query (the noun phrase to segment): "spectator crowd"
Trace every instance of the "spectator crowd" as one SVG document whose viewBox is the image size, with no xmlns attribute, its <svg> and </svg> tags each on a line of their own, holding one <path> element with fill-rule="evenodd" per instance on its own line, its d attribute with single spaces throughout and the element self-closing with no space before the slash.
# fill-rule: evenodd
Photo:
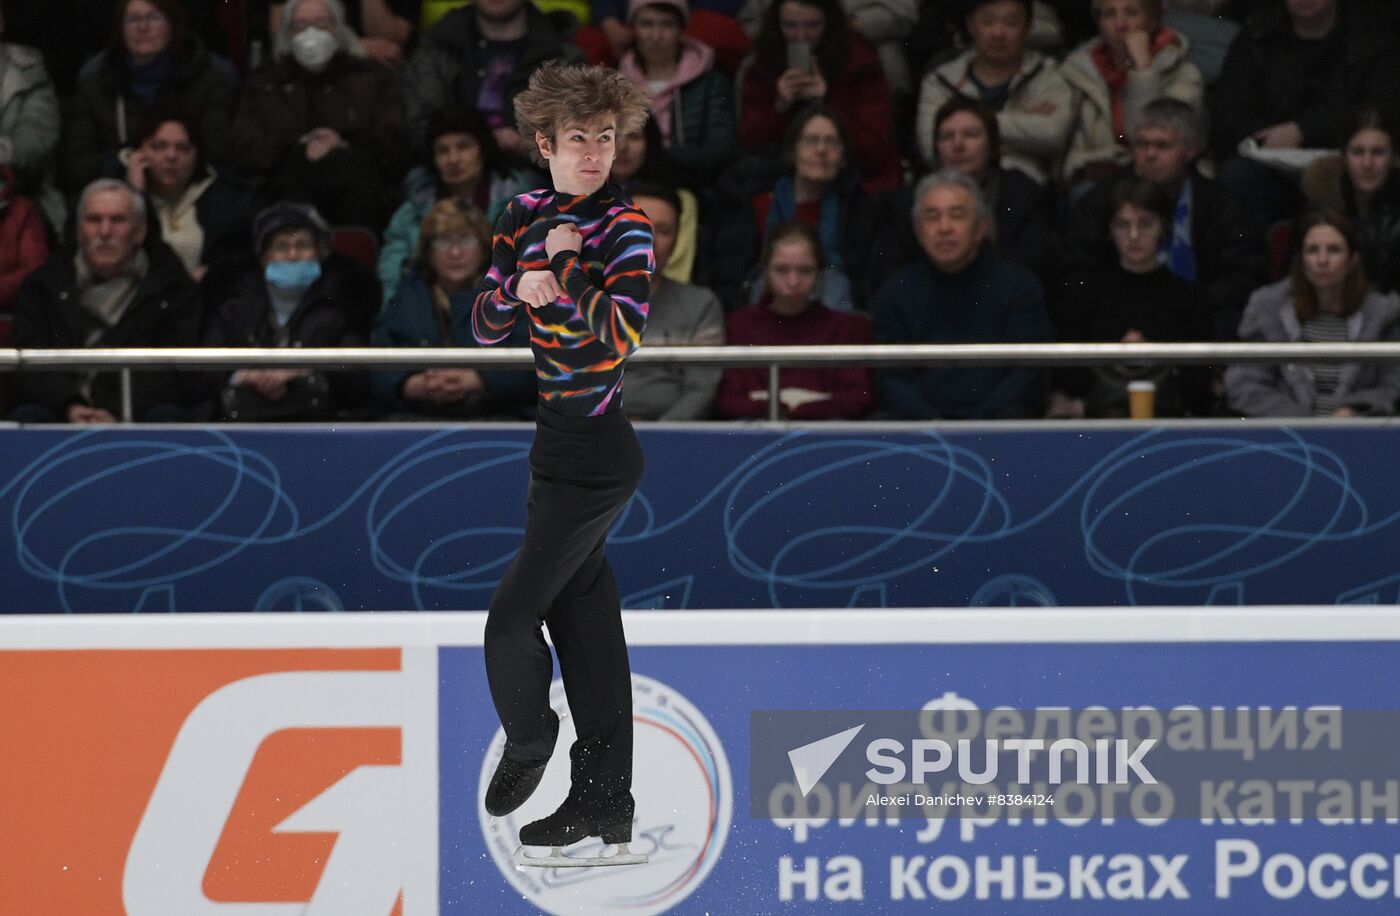
<svg viewBox="0 0 1400 916">
<path fill-rule="evenodd" d="M 514 195 L 549 185 L 515 123 L 513 101 L 540 63 L 560 59 L 614 67 L 646 89 L 652 116 L 643 129 L 618 134 L 612 178 L 652 222 L 656 260 L 644 345 L 1400 340 L 1400 125 L 1400 4 L 1387 0 L 371 0 L 0 0 L 0 347 L 471 347 L 473 295 L 490 265 L 494 223 Z M 1152 379 L 1160 416 L 1386 416 L 1400 398 L 1400 365 L 1163 366 L 1126 365 L 1089 368 L 790 368 L 779 373 L 779 414 L 795 420 L 1125 417 L 1129 383 Z M 535 377 L 525 370 L 320 371 L 250 367 L 231 372 L 137 371 L 130 397 L 137 421 L 528 418 L 535 408 Z M 638 419 L 758 418 L 770 414 L 767 371 L 639 364 L 628 372 L 623 408 Z M 0 373 L 0 416 L 22 422 L 111 423 L 122 411 L 120 378 L 108 371 Z M 524 321 L 508 343 L 530 345 Z"/>
</svg>

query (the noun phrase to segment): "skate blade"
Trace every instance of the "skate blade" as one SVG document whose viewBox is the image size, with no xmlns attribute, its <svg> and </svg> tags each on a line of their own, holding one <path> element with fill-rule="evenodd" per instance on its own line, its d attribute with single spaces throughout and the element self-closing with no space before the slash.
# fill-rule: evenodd
<svg viewBox="0 0 1400 916">
<path fill-rule="evenodd" d="M 549 856 L 532 856 L 527 853 L 527 847 L 523 845 L 517 848 L 514 858 L 517 868 L 524 867 L 556 868 L 565 867 L 602 867 L 647 864 L 650 857 L 644 853 L 634 853 L 630 851 L 627 844 L 619 844 L 615 853 L 609 856 L 583 857 L 572 857 L 565 855 L 561 847 L 552 847 Z"/>
</svg>

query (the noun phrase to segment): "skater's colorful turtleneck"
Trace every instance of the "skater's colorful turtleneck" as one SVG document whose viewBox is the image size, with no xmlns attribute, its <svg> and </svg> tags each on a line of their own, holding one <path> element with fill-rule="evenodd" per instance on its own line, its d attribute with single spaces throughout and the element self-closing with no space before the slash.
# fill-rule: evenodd
<svg viewBox="0 0 1400 916">
<path fill-rule="evenodd" d="M 573 416 L 593 416 L 620 409 L 624 362 L 639 346 L 647 316 L 650 280 L 654 267 L 651 222 L 629 202 L 616 185 L 608 184 L 592 195 L 577 197 L 550 190 L 534 191 L 514 197 L 498 222 L 493 244 L 492 263 L 475 300 L 472 316 L 473 335 L 481 345 L 502 342 L 509 334 L 523 305 L 528 313 L 541 401 L 556 412 Z M 551 270 L 566 294 L 542 308 L 531 308 L 515 296 L 520 274 L 533 270 Z M 581 252 L 559 252 L 552 260 L 546 255 L 545 240 L 550 230 L 564 221 L 576 223 L 582 238 Z"/>
</svg>

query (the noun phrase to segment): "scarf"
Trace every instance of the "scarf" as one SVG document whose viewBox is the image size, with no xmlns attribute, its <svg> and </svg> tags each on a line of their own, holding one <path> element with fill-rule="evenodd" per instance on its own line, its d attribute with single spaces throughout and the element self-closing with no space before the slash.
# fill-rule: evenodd
<svg viewBox="0 0 1400 916">
<path fill-rule="evenodd" d="M 841 201 L 839 191 L 833 186 L 829 186 L 821 200 L 818 234 L 827 258 L 826 267 L 832 267 L 844 272 L 844 264 L 841 251 Z M 795 194 L 795 179 L 785 175 L 776 182 L 765 228 L 765 237 L 778 225 L 796 219 L 797 205 Z"/>
<path fill-rule="evenodd" d="M 1198 280 L 1197 266 L 1192 237 L 1195 180 L 1193 175 L 1189 174 L 1185 178 L 1177 201 L 1171 234 L 1166 243 L 1166 266 L 1173 275 L 1183 280 L 1194 283 Z"/>
<path fill-rule="evenodd" d="M 149 261 L 145 250 L 139 250 L 126 271 L 106 280 L 99 279 L 92 272 L 81 252 L 75 255 L 75 287 L 80 305 L 88 316 L 94 319 L 84 339 L 84 347 L 96 347 L 102 344 L 110 331 L 115 328 L 133 301 L 139 287 L 149 271 Z M 92 403 L 93 385 L 98 373 L 94 371 L 84 371 L 80 376 L 79 393 L 86 402 Z"/>
</svg>

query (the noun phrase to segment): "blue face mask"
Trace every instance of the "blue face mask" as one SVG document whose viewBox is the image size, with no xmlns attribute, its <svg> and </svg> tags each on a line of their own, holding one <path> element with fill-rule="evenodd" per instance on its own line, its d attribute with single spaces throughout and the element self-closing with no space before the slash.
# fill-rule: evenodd
<svg viewBox="0 0 1400 916">
<path fill-rule="evenodd" d="M 321 264 L 315 260 L 305 261 L 274 261 L 267 264 L 264 271 L 266 281 L 284 290 L 304 290 L 321 277 Z"/>
</svg>

